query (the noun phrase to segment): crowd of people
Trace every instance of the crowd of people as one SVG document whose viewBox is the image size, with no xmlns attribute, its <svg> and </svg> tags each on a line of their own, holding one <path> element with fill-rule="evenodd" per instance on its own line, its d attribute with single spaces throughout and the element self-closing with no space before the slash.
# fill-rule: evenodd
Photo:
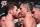
<svg viewBox="0 0 40 27">
<path fill-rule="evenodd" d="M 36 4 L 33 6 L 31 2 L 27 1 L 23 2 L 18 5 L 16 4 L 18 3 L 13 2 L 9 2 L 5 7 L 5 16 L 2 16 L 0 22 L 0 27 L 40 27 L 40 4 Z M 19 19 L 18 20 L 15 24 L 14 22 L 15 19 Z M 18 7 L 19 5 L 19 9 Z"/>
</svg>

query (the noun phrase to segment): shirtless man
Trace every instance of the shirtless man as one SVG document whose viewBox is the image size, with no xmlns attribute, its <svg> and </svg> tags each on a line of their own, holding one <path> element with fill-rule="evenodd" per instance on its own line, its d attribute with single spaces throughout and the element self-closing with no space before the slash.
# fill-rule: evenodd
<svg viewBox="0 0 40 27">
<path fill-rule="evenodd" d="M 15 18 L 18 18 L 18 11 L 17 6 L 15 2 L 11 3 L 13 2 L 8 3 L 8 5 L 4 8 L 6 8 L 5 11 L 6 14 L 5 19 L 5 23 L 4 21 L 5 27 L 15 27 L 15 25 L 13 21 Z"/>
<path fill-rule="evenodd" d="M 40 7 L 39 3 L 37 4 L 33 7 L 32 13 L 33 11 L 33 16 L 37 24 L 37 27 L 40 27 Z"/>
<path fill-rule="evenodd" d="M 18 10 L 17 5 L 15 3 L 11 4 L 13 3 L 9 3 L 7 7 L 9 6 L 8 14 L 6 16 L 6 20 L 5 21 L 6 27 L 15 27 L 15 23 L 14 25 L 13 20 L 14 19 L 17 17 L 18 13 L 17 14 Z"/>
<path fill-rule="evenodd" d="M 24 23 L 24 27 L 36 27 L 36 23 L 33 17 L 32 16 L 31 9 L 32 11 L 32 6 L 30 2 L 26 1 L 27 2 L 21 3 L 20 7 L 21 13 L 24 18 L 24 22 L 22 23 Z"/>
</svg>

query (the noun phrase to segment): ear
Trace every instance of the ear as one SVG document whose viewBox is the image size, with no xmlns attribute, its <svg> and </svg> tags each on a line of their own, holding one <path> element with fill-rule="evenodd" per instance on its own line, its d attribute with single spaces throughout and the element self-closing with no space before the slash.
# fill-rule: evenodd
<svg viewBox="0 0 40 27">
<path fill-rule="evenodd" d="M 12 14 L 12 10 L 11 9 L 8 11 L 11 15 Z"/>
<path fill-rule="evenodd" d="M 27 7 L 27 11 L 30 11 L 30 9 L 31 8 Z"/>
</svg>

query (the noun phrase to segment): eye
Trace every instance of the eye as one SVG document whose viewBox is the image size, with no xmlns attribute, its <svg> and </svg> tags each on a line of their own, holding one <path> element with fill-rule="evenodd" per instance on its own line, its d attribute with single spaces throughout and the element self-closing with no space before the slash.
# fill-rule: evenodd
<svg viewBox="0 0 40 27">
<path fill-rule="evenodd" d="M 36 12 L 34 11 L 31 13 L 34 14 Z"/>
<path fill-rule="evenodd" d="M 22 12 L 17 13 L 20 15 L 21 13 Z"/>
</svg>

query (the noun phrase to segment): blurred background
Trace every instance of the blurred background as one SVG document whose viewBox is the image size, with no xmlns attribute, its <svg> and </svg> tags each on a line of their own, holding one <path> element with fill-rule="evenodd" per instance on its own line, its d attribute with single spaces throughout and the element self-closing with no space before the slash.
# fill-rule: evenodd
<svg viewBox="0 0 40 27">
<path fill-rule="evenodd" d="M 16 2 L 17 4 L 17 5 L 22 2 L 26 1 L 30 1 L 34 7 L 35 3 L 36 4 L 40 3 L 40 1 L 38 0 L 1 0 L 1 6 L 0 13 L 0 17 L 2 17 L 5 13 L 5 7 L 4 6 L 9 2 Z"/>
</svg>

